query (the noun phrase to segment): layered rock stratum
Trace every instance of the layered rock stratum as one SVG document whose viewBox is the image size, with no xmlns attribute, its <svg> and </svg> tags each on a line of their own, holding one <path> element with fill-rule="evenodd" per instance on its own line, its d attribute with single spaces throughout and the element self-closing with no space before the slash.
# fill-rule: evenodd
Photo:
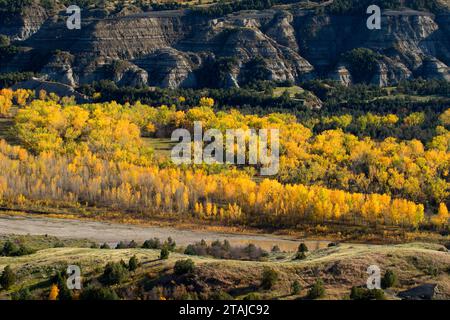
<svg viewBox="0 0 450 320">
<path fill-rule="evenodd" d="M 355 81 L 352 72 L 344 58 L 345 53 L 357 48 L 367 48 L 378 54 L 377 66 L 368 79 L 370 83 L 380 86 L 392 85 L 406 79 L 418 78 L 450 80 L 450 25 L 448 7 L 439 14 L 402 8 L 398 10 L 382 10 L 381 30 L 369 30 L 366 26 L 367 14 L 334 15 L 295 5 L 275 6 L 267 10 L 241 11 L 218 17 L 210 17 L 187 10 L 141 12 L 137 10 L 122 10 L 119 14 L 109 15 L 97 10 L 82 12 L 82 30 L 67 30 L 64 11 L 52 15 L 36 4 L 21 14 L 0 22 L 0 33 L 9 36 L 15 44 L 24 48 L 2 67 L 1 72 L 34 71 L 44 75 L 45 79 L 62 83 L 73 87 L 103 79 L 113 80 L 121 86 L 199 87 L 198 71 L 208 62 L 224 57 L 233 57 L 237 65 L 227 72 L 225 79 L 219 86 L 225 87 L 240 86 L 249 61 L 256 58 L 263 58 L 267 72 L 267 80 L 297 82 L 315 78 L 330 78 L 349 86 Z"/>
</svg>

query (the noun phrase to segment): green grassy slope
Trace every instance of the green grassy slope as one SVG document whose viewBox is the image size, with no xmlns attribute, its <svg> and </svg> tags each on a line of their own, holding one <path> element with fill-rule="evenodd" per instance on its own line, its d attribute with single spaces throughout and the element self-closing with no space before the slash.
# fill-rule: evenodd
<svg viewBox="0 0 450 320">
<path fill-rule="evenodd" d="M 400 285 L 386 291 L 388 298 L 394 298 L 397 292 L 425 283 L 438 283 L 441 298 L 450 298 L 450 255 L 442 245 L 415 243 L 411 244 L 376 246 L 372 245 L 344 244 L 310 252 L 305 260 L 293 260 L 293 253 L 271 253 L 267 261 L 256 262 L 252 261 L 220 260 L 207 257 L 189 256 L 179 253 L 171 253 L 169 260 L 159 260 L 159 250 L 139 249 L 109 249 L 73 248 L 68 247 L 43 249 L 29 256 L 15 257 L 0 257 L 0 270 L 9 264 L 15 271 L 19 280 L 8 292 L 0 292 L 0 299 L 7 299 L 10 293 L 25 287 L 31 288 L 37 296 L 46 298 L 50 284 L 48 280 L 56 271 L 69 264 L 76 264 L 81 266 L 85 283 L 96 282 L 107 262 L 122 260 L 127 261 L 135 254 L 142 264 L 138 270 L 132 273 L 125 283 L 113 286 L 122 298 L 133 299 L 145 296 L 153 287 L 164 287 L 168 290 L 182 284 L 200 293 L 223 291 L 230 293 L 239 300 L 249 293 L 256 292 L 264 299 L 292 299 L 303 298 L 312 284 L 319 278 L 324 281 L 327 299 L 346 299 L 352 286 L 365 284 L 368 276 L 366 270 L 369 265 L 378 265 L 383 273 L 389 268 L 398 275 Z M 193 275 L 181 277 L 173 274 L 173 266 L 177 260 L 191 258 L 197 264 Z M 270 267 L 278 272 L 280 278 L 271 291 L 265 291 L 260 288 L 261 277 L 264 267 Z M 295 280 L 299 281 L 303 288 L 300 294 L 294 296 L 290 294 L 291 283 Z"/>
</svg>

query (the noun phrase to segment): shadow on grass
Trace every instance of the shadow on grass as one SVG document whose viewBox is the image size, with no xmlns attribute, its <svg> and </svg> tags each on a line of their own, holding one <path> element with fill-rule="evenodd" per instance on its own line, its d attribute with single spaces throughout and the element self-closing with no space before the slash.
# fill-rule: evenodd
<svg viewBox="0 0 450 320">
<path fill-rule="evenodd" d="M 51 279 L 47 279 L 47 280 L 42 281 L 38 283 L 32 285 L 27 288 L 31 291 L 32 291 L 40 289 L 44 289 L 50 287 L 52 283 L 52 281 Z"/>
<path fill-rule="evenodd" d="M 236 288 L 229 291 L 229 294 L 233 296 L 239 296 L 248 294 L 259 290 L 259 287 L 255 285 L 251 285 L 246 287 Z"/>
<path fill-rule="evenodd" d="M 140 263 L 143 265 L 147 265 L 155 262 L 162 261 L 161 259 L 153 259 L 155 260 L 150 260 Z M 160 263 L 158 264 L 162 265 L 162 263 Z"/>
</svg>

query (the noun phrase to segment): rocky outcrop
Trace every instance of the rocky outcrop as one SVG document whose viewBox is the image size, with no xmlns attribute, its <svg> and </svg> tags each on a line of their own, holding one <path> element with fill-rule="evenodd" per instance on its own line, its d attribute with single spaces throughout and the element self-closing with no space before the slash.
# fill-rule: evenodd
<svg viewBox="0 0 450 320">
<path fill-rule="evenodd" d="M 113 75 L 113 81 L 119 86 L 143 87 L 148 85 L 148 73 L 143 69 L 129 62 L 125 61 L 121 61 L 117 64 L 121 65 L 113 70 L 112 69 Z"/>
<path fill-rule="evenodd" d="M 346 65 L 342 64 L 340 64 L 327 76 L 332 80 L 336 81 L 345 86 L 350 86 L 352 83 L 352 78 L 351 74 Z"/>
<path fill-rule="evenodd" d="M 271 72 L 268 80 L 281 81 L 295 81 L 309 73 L 313 70 L 312 66 L 296 52 L 288 47 L 280 46 L 272 39 L 258 29 L 250 28 L 240 28 L 231 31 L 224 43 L 224 48 L 220 50 L 219 55 L 224 56 L 231 56 L 236 58 L 242 62 L 246 62 L 255 57 L 261 57 L 266 61 L 267 69 Z"/>
<path fill-rule="evenodd" d="M 197 15 L 185 10 L 143 12 L 138 8 L 130 6 L 112 15 L 102 10 L 84 11 L 81 30 L 67 30 L 63 16 L 51 17 L 39 6 L 34 5 L 22 14 L 14 31 L 6 21 L 0 22 L 0 31 L 18 39 L 17 43 L 29 48 L 12 59 L 3 71 L 24 71 L 30 69 L 46 74 L 49 79 L 73 86 L 103 79 L 111 79 L 120 85 L 135 86 L 148 85 L 174 88 L 179 87 L 194 87 L 200 84 L 196 71 L 202 68 L 205 62 L 223 57 L 235 57 L 237 64 L 231 73 L 225 74 L 220 85 L 224 87 L 237 87 L 243 82 L 247 64 L 256 58 L 263 58 L 267 72 L 267 80 L 298 82 L 318 76 L 331 78 L 345 85 L 351 85 L 357 77 L 353 76 L 343 57 L 346 52 L 356 48 L 368 48 L 376 52 L 379 57 L 375 71 L 367 76 L 367 81 L 378 86 L 386 86 L 415 77 L 449 79 L 448 67 L 450 63 L 449 16 L 445 14 L 436 16 L 427 12 L 420 12 L 404 9 L 397 11 L 383 11 L 381 30 L 367 30 L 365 15 L 341 15 L 317 14 L 314 10 L 304 9 L 289 5 L 260 11 L 242 11 L 220 17 L 210 17 Z M 123 61 L 128 63 L 126 68 L 112 73 L 105 70 L 115 61 Z M 69 54 L 70 59 L 54 55 L 56 49 Z"/>
<path fill-rule="evenodd" d="M 388 70 L 387 65 L 381 62 L 379 63 L 378 63 L 376 71 L 372 78 L 370 82 L 370 84 L 381 87 L 387 86 L 389 82 L 388 75 Z"/>
<path fill-rule="evenodd" d="M 9 36 L 13 40 L 17 40 L 22 41 L 27 39 L 39 30 L 44 23 L 49 17 L 47 11 L 42 7 L 38 5 L 34 4 L 24 8 L 23 12 L 21 14 L 17 13 L 10 14 L 4 13 L 0 13 L 0 33 Z"/>
<path fill-rule="evenodd" d="M 78 83 L 75 77 L 72 67 L 74 60 L 74 56 L 67 52 L 59 52 L 53 56 L 40 72 L 42 74 L 49 80 L 62 83 L 73 87 L 77 85 Z"/>
<path fill-rule="evenodd" d="M 409 11 L 388 11 L 383 14 L 381 30 L 371 31 L 367 30 L 367 40 L 362 44 L 366 47 L 391 57 L 397 57 L 411 70 L 416 70 L 422 63 L 423 58 L 427 55 L 435 55 L 441 39 L 445 38 L 445 35 L 440 34 L 438 25 L 431 14 L 425 12 Z"/>
<path fill-rule="evenodd" d="M 409 78 L 420 70 L 427 57 L 438 55 L 439 47 L 444 46 L 446 38 L 436 21 L 434 16 L 428 13 L 408 10 L 404 11 L 393 11 L 385 12 L 381 24 L 387 26 L 378 32 L 369 33 L 369 37 L 363 45 L 384 55 L 384 67 L 380 72 L 385 72 L 384 81 L 380 78 L 380 82 L 386 82 L 382 85 L 388 85 Z"/>
<path fill-rule="evenodd" d="M 437 17 L 427 12 L 419 12 L 406 9 L 399 11 L 386 11 L 382 13 L 381 30 L 367 30 L 365 18 L 357 16 L 340 16 L 320 15 L 304 13 L 293 17 L 300 52 L 316 69 L 320 73 L 328 74 L 330 69 L 334 70 L 332 76 L 339 79 L 334 66 L 340 62 L 342 54 L 356 48 L 369 48 L 383 56 L 375 73 L 371 75 L 372 83 L 379 85 L 387 85 L 394 84 L 401 80 L 410 78 L 418 72 L 427 56 L 438 56 L 445 57 L 444 65 L 450 60 L 448 35 L 446 35 L 448 19 L 445 15 Z"/>
<path fill-rule="evenodd" d="M 291 13 L 286 11 L 280 11 L 275 14 L 273 21 L 269 23 L 265 30 L 265 34 L 272 38 L 278 43 L 283 46 L 288 47 L 297 52 L 299 50 L 295 35 L 295 31 L 292 24 L 293 20 L 293 17 Z"/>
<path fill-rule="evenodd" d="M 130 60 L 150 54 L 160 49 L 174 46 L 179 40 L 187 36 L 196 25 L 182 12 L 175 11 L 166 13 L 167 14 L 149 13 L 101 20 L 93 23 L 90 27 L 87 43 L 80 42 L 80 49 L 84 50 L 86 44 L 90 51 L 86 54 L 105 56 L 112 58 L 117 58 Z"/>
<path fill-rule="evenodd" d="M 413 77 L 413 72 L 397 57 L 393 57 L 384 56 L 382 60 L 387 70 L 386 79 L 386 85 L 395 84 L 403 80 L 409 79 Z"/>
<path fill-rule="evenodd" d="M 160 49 L 148 56 L 135 60 L 135 63 L 143 69 L 149 74 L 149 79 L 148 84 L 152 86 L 156 86 L 169 88 L 186 87 L 196 87 L 197 81 L 193 70 L 196 66 L 189 55 L 171 48 L 166 48 L 164 49 Z"/>
<path fill-rule="evenodd" d="M 225 88 L 240 88 L 239 83 L 236 76 L 234 74 L 230 73 L 228 75 L 227 73 L 224 83 L 221 85 Z"/>
<path fill-rule="evenodd" d="M 419 75 L 426 79 L 436 79 L 450 81 L 450 69 L 447 65 L 440 61 L 436 58 L 432 57 L 428 57 L 423 60 L 423 63 L 418 72 Z"/>
</svg>

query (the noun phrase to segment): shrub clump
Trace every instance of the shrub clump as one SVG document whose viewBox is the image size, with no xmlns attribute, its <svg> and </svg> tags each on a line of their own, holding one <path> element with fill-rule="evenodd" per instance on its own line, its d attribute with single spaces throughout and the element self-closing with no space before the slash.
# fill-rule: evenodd
<svg viewBox="0 0 450 320">
<path fill-rule="evenodd" d="M 129 271 L 135 271 L 139 266 L 139 261 L 135 255 L 133 256 L 129 259 L 128 268 Z"/>
<path fill-rule="evenodd" d="M 108 243 L 105 242 L 105 243 L 100 246 L 100 249 L 111 249 L 111 248 Z"/>
<path fill-rule="evenodd" d="M 169 258 L 170 252 L 166 247 L 163 247 L 161 250 L 159 258 L 162 260 L 167 260 Z"/>
<path fill-rule="evenodd" d="M 184 253 L 188 255 L 209 256 L 220 259 L 247 260 L 254 261 L 258 261 L 263 258 L 269 256 L 267 252 L 258 247 L 253 244 L 248 245 L 243 247 L 239 246 L 231 246 L 229 242 L 225 239 L 223 242 L 216 240 L 209 245 L 203 240 L 201 241 L 187 246 Z"/>
<path fill-rule="evenodd" d="M 278 280 L 278 272 L 270 268 L 266 267 L 263 271 L 262 279 L 261 283 L 261 287 L 266 290 L 270 290 L 276 283 Z"/>
<path fill-rule="evenodd" d="M 300 243 L 299 248 L 298 246 L 298 250 L 297 252 L 301 253 L 305 253 L 309 251 L 309 250 L 305 243 Z"/>
<path fill-rule="evenodd" d="M 294 260 L 302 260 L 306 258 L 306 252 L 310 251 L 308 249 L 308 248 L 305 243 L 301 243 L 298 248 L 297 252 L 294 257 Z"/>
<path fill-rule="evenodd" d="M 351 287 L 350 299 L 355 300 L 385 300 L 385 298 L 384 291 L 380 289 L 371 289 L 360 287 Z"/>
<path fill-rule="evenodd" d="M 143 242 L 142 248 L 147 249 L 161 249 L 161 243 L 159 239 L 157 238 L 152 238 L 154 239 L 150 239 Z"/>
<path fill-rule="evenodd" d="M 170 237 L 168 237 L 167 242 L 166 240 L 163 244 L 163 247 L 165 247 L 170 251 L 175 251 L 176 247 L 176 242 Z"/>
<path fill-rule="evenodd" d="M 277 253 L 281 252 L 281 251 L 278 245 L 276 245 L 272 247 L 271 252 L 273 253 Z"/>
<path fill-rule="evenodd" d="M 391 270 L 387 270 L 382 279 L 381 280 L 381 284 L 383 288 L 388 288 L 396 286 L 398 283 L 398 279 L 396 274 Z"/>
<path fill-rule="evenodd" d="M 13 242 L 8 240 L 4 243 L 3 247 L 0 251 L 0 256 L 10 256 L 8 257 L 21 256 L 28 255 L 36 252 L 32 249 L 22 244 L 18 245 Z"/>
<path fill-rule="evenodd" d="M 15 283 L 16 279 L 14 272 L 12 270 L 9 265 L 5 267 L 1 275 L 0 276 L 0 286 L 5 290 L 7 290 Z"/>
<path fill-rule="evenodd" d="M 293 295 L 297 295 L 301 292 L 302 288 L 302 287 L 299 282 L 300 281 L 296 280 L 292 283 L 291 288 L 291 294 Z"/>
<path fill-rule="evenodd" d="M 195 263 L 190 259 L 186 259 L 186 260 L 177 260 L 174 266 L 174 273 L 177 275 L 181 275 L 191 273 L 194 271 L 195 267 Z"/>
<path fill-rule="evenodd" d="M 109 262 L 105 267 L 103 275 L 101 277 L 101 281 L 102 283 L 110 285 L 122 283 L 128 276 L 128 271 L 125 264 L 121 262 L 120 263 L 114 262 Z"/>
<path fill-rule="evenodd" d="M 72 300 L 72 293 L 67 286 L 67 274 L 64 269 L 61 271 L 57 271 L 56 273 L 51 280 L 51 283 L 55 284 L 58 288 L 58 300 Z"/>
<path fill-rule="evenodd" d="M 323 283 L 324 282 L 320 279 L 318 279 L 309 290 L 308 293 L 307 297 L 310 299 L 315 299 L 323 297 L 325 294 L 325 289 Z"/>
<path fill-rule="evenodd" d="M 155 237 L 155 238 L 147 240 L 142 244 L 142 248 L 147 249 L 160 249 L 165 248 L 170 251 L 175 251 L 176 247 L 176 242 L 170 237 L 163 243 L 161 243 L 160 239 Z"/>
<path fill-rule="evenodd" d="M 294 257 L 294 260 L 302 260 L 306 258 L 306 254 L 303 252 L 297 252 Z"/>
<path fill-rule="evenodd" d="M 116 245 L 115 249 L 130 249 L 137 248 L 139 245 L 133 240 L 132 240 L 129 242 L 121 241 Z"/>
<path fill-rule="evenodd" d="M 377 69 L 379 61 L 381 58 L 381 56 L 375 52 L 369 49 L 365 48 L 356 48 L 343 55 L 344 58 L 349 65 L 349 68 L 352 75 L 356 82 L 368 82 L 373 75 Z"/>
</svg>

